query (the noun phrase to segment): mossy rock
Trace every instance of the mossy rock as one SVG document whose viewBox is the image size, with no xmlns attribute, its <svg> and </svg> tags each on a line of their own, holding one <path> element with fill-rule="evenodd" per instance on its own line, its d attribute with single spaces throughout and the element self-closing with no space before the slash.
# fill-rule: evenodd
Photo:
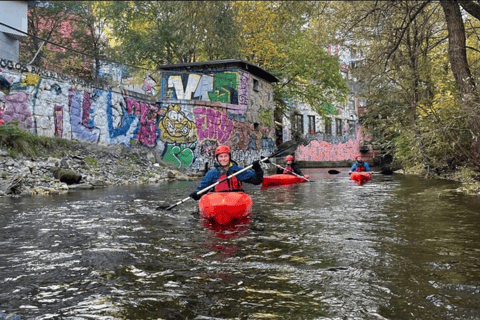
<svg viewBox="0 0 480 320">
<path fill-rule="evenodd" d="M 80 183 L 82 176 L 76 172 L 72 170 L 57 167 L 49 169 L 51 170 L 51 171 L 54 175 L 55 179 L 57 179 L 61 182 L 63 182 L 67 184 L 67 185 L 76 184 Z"/>
</svg>

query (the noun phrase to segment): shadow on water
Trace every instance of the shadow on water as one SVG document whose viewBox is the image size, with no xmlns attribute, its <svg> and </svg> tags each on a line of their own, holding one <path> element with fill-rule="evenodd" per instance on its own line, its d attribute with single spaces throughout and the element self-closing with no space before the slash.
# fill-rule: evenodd
<svg viewBox="0 0 480 320">
<path fill-rule="evenodd" d="M 83 191 L 55 196 L 0 200 L 0 318 L 43 319 L 371 319 L 479 319 L 478 294 L 480 290 L 480 260 L 478 256 L 480 223 L 478 199 L 455 193 L 456 183 L 445 181 L 428 181 L 415 177 L 376 175 L 367 183 L 359 185 L 350 180 L 344 167 L 337 175 L 328 174 L 327 169 L 305 169 L 313 182 L 266 188 L 248 185 L 244 187 L 254 200 L 253 216 L 231 228 L 221 228 L 198 217 L 195 200 L 188 201 L 170 211 L 154 210 L 158 205 L 170 205 L 186 197 L 200 182 L 176 182 L 150 186 L 135 186 Z"/>
</svg>

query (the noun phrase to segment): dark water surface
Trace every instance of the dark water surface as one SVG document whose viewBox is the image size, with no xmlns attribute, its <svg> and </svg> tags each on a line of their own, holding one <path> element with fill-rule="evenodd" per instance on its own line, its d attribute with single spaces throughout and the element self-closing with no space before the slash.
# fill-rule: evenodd
<svg viewBox="0 0 480 320">
<path fill-rule="evenodd" d="M 360 319 L 480 319 L 480 199 L 451 191 L 459 185 L 448 181 L 426 181 L 417 177 L 374 175 L 372 181 L 360 186 L 350 180 L 344 168 L 339 175 L 329 175 L 326 169 L 305 169 L 313 182 L 265 189 L 249 185 L 245 187 L 254 200 L 253 218 L 230 230 L 218 230 L 202 221 L 195 213 L 195 203 L 192 199 L 169 211 L 155 211 L 158 205 L 168 205 L 185 198 L 200 181 L 165 183 L 160 185 L 121 187 L 77 192 L 61 195 L 15 199 L 0 198 L 0 319 Z"/>
</svg>

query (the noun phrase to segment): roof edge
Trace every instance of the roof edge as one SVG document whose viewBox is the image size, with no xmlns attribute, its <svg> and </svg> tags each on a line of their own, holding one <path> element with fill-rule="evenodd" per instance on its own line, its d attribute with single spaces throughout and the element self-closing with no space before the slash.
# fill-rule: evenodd
<svg viewBox="0 0 480 320">
<path fill-rule="evenodd" d="M 277 78 L 272 74 L 265 70 L 260 67 L 245 61 L 237 59 L 226 59 L 222 60 L 206 61 L 199 62 L 185 63 L 162 65 L 158 67 L 158 71 L 179 71 L 173 69 L 184 69 L 188 71 L 189 68 L 194 69 L 198 67 L 204 66 L 227 65 L 237 66 L 249 72 L 254 75 L 258 76 L 271 83 L 275 82 L 279 82 L 278 78 Z"/>
</svg>

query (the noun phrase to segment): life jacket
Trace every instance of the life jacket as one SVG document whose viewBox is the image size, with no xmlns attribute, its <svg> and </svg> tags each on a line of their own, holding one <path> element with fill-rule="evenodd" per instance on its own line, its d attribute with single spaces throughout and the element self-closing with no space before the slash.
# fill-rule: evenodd
<svg viewBox="0 0 480 320">
<path fill-rule="evenodd" d="M 215 186 L 215 192 L 219 192 L 238 191 L 242 191 L 242 183 L 238 180 L 236 176 L 233 177 L 222 182 Z M 221 181 L 221 180 L 226 178 L 228 174 L 224 174 L 219 177 L 217 181 Z"/>
<path fill-rule="evenodd" d="M 363 161 L 362 164 L 358 164 L 358 165 L 355 171 L 357 172 L 361 172 L 366 171 L 365 167 L 363 165 Z"/>
<path fill-rule="evenodd" d="M 294 171 L 291 165 L 287 165 L 284 169 L 283 174 L 292 174 Z"/>
</svg>

